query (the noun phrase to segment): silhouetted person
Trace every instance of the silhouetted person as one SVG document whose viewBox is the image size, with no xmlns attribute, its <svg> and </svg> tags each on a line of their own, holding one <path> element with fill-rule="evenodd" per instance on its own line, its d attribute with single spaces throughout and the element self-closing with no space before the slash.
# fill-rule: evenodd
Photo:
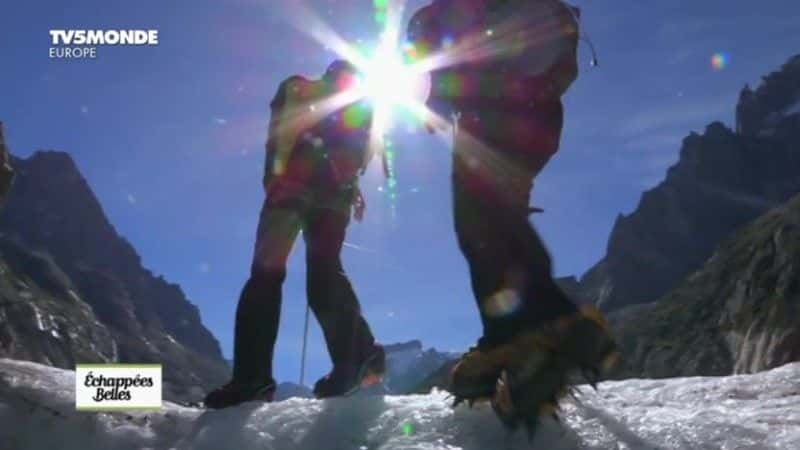
<svg viewBox="0 0 800 450">
<path fill-rule="evenodd" d="M 378 382 L 384 370 L 385 357 L 382 347 L 377 344 L 361 311 L 359 303 L 342 266 L 340 255 L 353 206 L 359 219 L 362 202 L 356 180 L 370 159 L 368 147 L 371 112 L 366 105 L 343 97 L 356 81 L 357 73 L 349 63 L 337 61 L 330 66 L 321 80 L 312 82 L 296 75 L 283 82 L 271 104 L 271 119 L 267 146 L 264 182 L 266 197 L 261 213 L 250 277 L 242 291 L 236 315 L 233 379 L 230 383 L 210 393 L 205 400 L 206 407 L 221 408 L 252 400 L 272 401 L 275 388 L 272 369 L 273 351 L 278 329 L 281 304 L 281 288 L 286 275 L 287 258 L 301 230 L 306 244 L 307 294 L 310 307 L 321 325 L 333 364 L 333 370 L 314 385 L 316 397 L 347 395 L 363 385 Z M 334 112 L 325 111 L 329 104 L 336 104 Z"/>
<path fill-rule="evenodd" d="M 582 366 L 592 371 L 614 346 L 606 337 L 599 313 L 582 313 L 553 280 L 550 255 L 529 220 L 531 190 L 535 178 L 558 148 L 563 124 L 562 95 L 577 76 L 576 56 L 578 39 L 577 11 L 557 0 L 436 0 L 415 13 L 409 25 L 408 34 L 415 58 L 422 60 L 436 54 L 431 60 L 445 62 L 431 74 L 431 93 L 427 105 L 442 117 L 453 118 L 454 134 L 452 187 L 454 220 L 459 246 L 468 263 L 471 282 L 483 326 L 483 334 L 476 346 L 463 356 L 453 370 L 450 389 L 459 400 L 493 396 L 502 371 L 509 370 L 541 353 L 549 343 L 568 356 L 569 367 Z M 595 336 L 598 347 L 572 348 L 571 333 L 580 329 L 581 336 Z"/>
</svg>

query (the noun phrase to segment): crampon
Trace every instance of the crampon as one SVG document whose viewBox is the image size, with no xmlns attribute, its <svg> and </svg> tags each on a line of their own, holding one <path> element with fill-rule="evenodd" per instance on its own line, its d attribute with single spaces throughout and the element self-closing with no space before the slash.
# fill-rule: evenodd
<svg viewBox="0 0 800 450">
<path fill-rule="evenodd" d="M 584 310 L 576 317 L 567 318 L 528 337 L 528 341 L 538 343 L 535 347 L 526 346 L 524 356 L 504 370 L 497 382 L 491 401 L 492 407 L 501 422 L 510 430 L 515 431 L 523 426 L 526 430 L 532 440 L 539 425 L 541 417 L 551 417 L 558 421 L 559 401 L 573 390 L 572 385 L 576 375 L 581 375 L 593 388 L 601 376 L 617 364 L 619 357 L 615 344 L 608 332 L 607 324 L 600 313 L 595 310 Z"/>
</svg>

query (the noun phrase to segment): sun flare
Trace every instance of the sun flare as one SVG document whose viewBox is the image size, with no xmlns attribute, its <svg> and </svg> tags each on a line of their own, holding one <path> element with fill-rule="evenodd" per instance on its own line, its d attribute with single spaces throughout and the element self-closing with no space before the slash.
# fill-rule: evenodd
<svg viewBox="0 0 800 450">
<path fill-rule="evenodd" d="M 360 89 L 363 96 L 374 103 L 376 107 L 403 108 L 412 103 L 423 103 L 428 95 L 429 83 L 427 74 L 417 72 L 404 62 L 401 50 L 398 46 L 386 43 L 379 46 L 371 58 L 367 58 L 364 64 L 360 67 L 361 75 Z"/>
</svg>

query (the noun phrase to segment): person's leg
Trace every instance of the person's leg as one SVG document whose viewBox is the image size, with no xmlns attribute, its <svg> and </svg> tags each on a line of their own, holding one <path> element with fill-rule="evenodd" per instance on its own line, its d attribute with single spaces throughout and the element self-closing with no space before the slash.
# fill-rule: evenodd
<svg viewBox="0 0 800 450">
<path fill-rule="evenodd" d="M 510 158 L 503 148 L 492 147 L 481 141 L 481 132 L 488 125 L 484 119 L 477 124 L 469 122 L 473 117 L 466 116 L 467 126 L 456 135 L 454 150 L 453 185 L 453 200 L 455 227 L 460 247 L 469 265 L 472 284 L 484 330 L 478 346 L 466 353 L 454 368 L 451 389 L 457 398 L 477 398 L 493 393 L 500 372 L 513 360 L 520 357 L 520 346 L 517 338 L 541 324 L 544 318 L 574 307 L 556 286 L 552 278 L 550 258 L 538 235 L 528 221 L 528 210 L 534 171 L 518 159 Z"/>
<path fill-rule="evenodd" d="M 250 277 L 242 290 L 236 314 L 233 380 L 240 383 L 262 383 L 272 381 L 272 358 L 280 317 L 282 283 L 285 279 L 287 259 L 301 226 L 301 214 L 298 208 L 277 207 L 265 201 L 260 219 Z"/>
<path fill-rule="evenodd" d="M 519 268 L 520 227 L 517 219 L 521 218 L 527 227 L 527 211 L 531 178 L 529 169 L 518 160 L 514 160 L 486 134 L 503 125 L 509 119 L 485 112 L 467 113 L 462 116 L 454 144 L 453 173 L 453 214 L 459 246 L 468 263 L 472 285 L 484 331 L 479 343 L 481 347 L 489 348 L 497 346 L 512 338 L 525 314 L 521 292 L 527 268 Z M 549 267 L 549 257 L 545 262 Z"/>
<path fill-rule="evenodd" d="M 514 357 L 513 352 L 505 350 L 504 345 L 513 336 L 511 327 L 504 326 L 520 315 L 521 298 L 505 288 L 508 283 L 506 275 L 512 262 L 507 238 L 503 235 L 502 206 L 496 203 L 493 172 L 490 168 L 492 162 L 499 162 L 493 150 L 482 144 L 470 136 L 463 136 L 458 132 L 454 148 L 452 185 L 453 193 L 453 217 L 459 246 L 468 264 L 472 287 L 483 327 L 483 333 L 477 345 L 464 354 L 453 368 L 449 389 L 458 401 L 490 396 L 494 394 L 497 381 L 508 360 Z"/>
<path fill-rule="evenodd" d="M 551 258 L 541 238 L 529 220 L 530 189 L 533 183 L 534 174 L 532 171 L 529 176 L 520 180 L 520 185 L 517 191 L 511 193 L 511 200 L 503 209 L 499 218 L 501 233 L 498 234 L 506 239 L 506 247 L 509 253 L 506 273 L 507 287 L 519 295 L 521 302 L 519 321 L 504 328 L 511 329 L 514 333 L 527 329 L 531 329 L 548 322 L 577 312 L 577 307 L 556 283 L 553 277 Z"/>
<path fill-rule="evenodd" d="M 307 289 L 309 305 L 320 323 L 333 364 L 337 365 L 358 363 L 365 352 L 374 344 L 375 340 L 369 327 L 361 312 L 361 308 L 352 286 L 344 271 L 340 256 L 349 220 L 349 210 L 343 211 L 335 209 L 320 208 L 311 210 L 307 217 L 303 235 L 306 243 Z"/>
<path fill-rule="evenodd" d="M 503 282 L 502 276 L 503 260 L 508 256 L 498 244 L 499 240 L 495 239 L 495 226 L 491 216 L 494 212 L 484 205 L 475 184 L 479 182 L 475 177 L 465 157 L 457 151 L 454 155 L 453 163 L 452 192 L 453 219 L 458 245 L 467 262 L 472 289 L 483 327 L 483 334 L 478 343 L 491 346 L 496 340 L 493 326 L 486 302 L 492 294 L 500 289 Z"/>
<path fill-rule="evenodd" d="M 496 345 L 506 341 L 525 329 L 529 329 L 552 319 L 575 312 L 576 307 L 553 280 L 550 256 L 538 234 L 529 221 L 531 191 L 535 176 L 540 172 L 556 149 L 563 116 L 560 104 L 555 104 L 551 109 L 515 114 L 499 111 L 486 111 L 464 114 L 454 144 L 453 190 L 454 194 L 454 215 L 460 247 L 469 263 L 473 287 L 484 327 L 482 342 Z"/>
</svg>

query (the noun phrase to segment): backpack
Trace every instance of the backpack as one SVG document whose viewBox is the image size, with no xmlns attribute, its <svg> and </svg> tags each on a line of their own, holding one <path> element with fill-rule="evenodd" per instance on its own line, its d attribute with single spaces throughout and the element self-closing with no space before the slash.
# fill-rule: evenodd
<svg viewBox="0 0 800 450">
<path fill-rule="evenodd" d="M 368 149 L 369 130 L 371 121 L 371 111 L 367 111 L 362 103 L 353 103 L 323 115 L 316 110 L 317 104 L 329 96 L 330 88 L 324 80 L 310 80 L 300 76 L 292 76 L 282 82 L 275 96 L 270 104 L 271 114 L 267 144 L 264 181 L 265 185 L 274 176 L 281 176 L 287 172 L 292 155 L 301 151 L 304 157 L 318 159 L 313 153 L 324 154 L 326 167 L 319 173 L 315 174 L 336 183 L 343 183 L 351 181 L 363 171 L 372 156 Z"/>
<path fill-rule="evenodd" d="M 457 104 L 491 99 L 508 101 L 510 96 L 517 95 L 520 103 L 527 103 L 531 96 L 558 99 L 565 93 L 577 76 L 577 46 L 579 39 L 579 10 L 559 0 L 435 0 L 430 5 L 421 9 L 413 16 L 408 28 L 408 37 L 414 48 L 417 58 L 422 59 L 439 51 L 445 51 L 458 60 L 457 64 L 432 72 L 432 101 L 445 99 Z M 512 85 L 522 86 L 514 94 L 509 91 Z"/>
</svg>

